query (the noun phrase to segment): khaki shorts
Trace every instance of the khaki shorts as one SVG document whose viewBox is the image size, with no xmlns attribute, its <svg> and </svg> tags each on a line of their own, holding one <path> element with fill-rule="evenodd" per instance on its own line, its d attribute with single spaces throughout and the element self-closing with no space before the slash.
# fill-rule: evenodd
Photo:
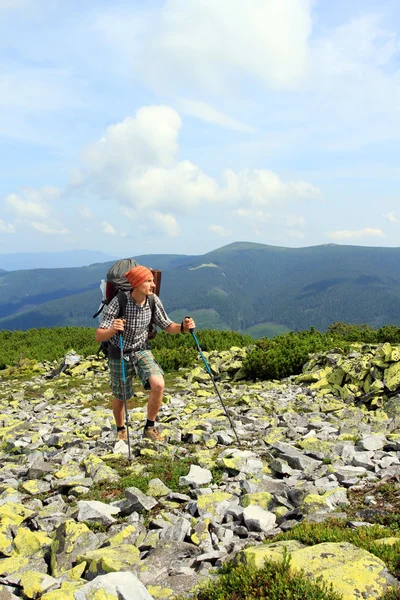
<svg viewBox="0 0 400 600">
<path fill-rule="evenodd" d="M 133 378 L 137 375 L 140 379 L 143 386 L 146 390 L 150 390 L 149 378 L 153 375 L 158 375 L 163 376 L 163 370 L 155 359 L 150 350 L 135 351 L 135 361 L 129 360 L 124 360 L 125 384 L 122 380 L 122 374 L 121 359 L 108 358 L 111 386 L 112 392 L 115 398 L 122 401 L 130 399 L 134 394 L 132 382 Z"/>
</svg>

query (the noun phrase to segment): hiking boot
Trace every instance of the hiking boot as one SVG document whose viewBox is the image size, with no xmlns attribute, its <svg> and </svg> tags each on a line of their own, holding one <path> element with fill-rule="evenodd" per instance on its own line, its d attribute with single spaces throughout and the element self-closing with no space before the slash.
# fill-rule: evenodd
<svg viewBox="0 0 400 600">
<path fill-rule="evenodd" d="M 125 427 L 123 430 L 117 431 L 117 440 L 127 441 L 128 437 L 127 436 L 127 432 Z"/>
<path fill-rule="evenodd" d="M 162 442 L 163 440 L 163 436 L 159 433 L 157 428 L 153 427 L 148 427 L 146 428 L 145 428 L 143 433 L 143 437 L 155 442 Z"/>
</svg>

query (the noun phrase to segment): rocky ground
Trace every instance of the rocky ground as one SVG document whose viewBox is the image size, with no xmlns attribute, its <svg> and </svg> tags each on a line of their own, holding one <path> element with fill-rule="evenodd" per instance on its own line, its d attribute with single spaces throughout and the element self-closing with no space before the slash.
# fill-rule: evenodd
<svg viewBox="0 0 400 600">
<path fill-rule="evenodd" d="M 115 441 L 106 364 L 94 356 L 84 360 L 73 356 L 59 369 L 54 365 L 28 365 L 27 375 L 21 376 L 23 369 L 3 372 L 0 391 L 0 599 L 41 598 L 48 600 L 120 599 L 135 600 L 189 598 L 192 587 L 215 575 L 216 568 L 230 558 L 258 565 L 266 558 L 283 556 L 285 546 L 292 556 L 292 566 L 304 569 L 312 578 L 321 575 L 347 598 L 380 598 L 388 588 L 399 583 L 380 558 L 349 543 L 327 543 L 307 546 L 297 541 L 275 541 L 276 534 L 289 531 L 300 522 L 319 522 L 335 516 L 346 519 L 348 527 L 356 528 L 372 518 L 399 511 L 400 451 L 400 397 L 395 394 L 400 355 L 390 354 L 386 346 L 386 354 L 379 354 L 380 366 L 367 363 L 378 358 L 374 352 L 365 363 L 357 351 L 344 360 L 338 353 L 313 359 L 300 377 L 280 382 L 249 383 L 234 379 L 240 371 L 243 350 L 208 357 L 222 376 L 218 386 L 240 441 L 239 445 L 210 380 L 201 367 L 167 381 L 167 391 L 159 422 L 166 443 L 156 446 L 141 437 L 145 414 L 146 395 L 140 391 L 130 404 L 130 461 L 127 443 Z M 379 395 L 379 402 L 362 404 L 366 379 Z M 390 369 L 391 398 L 383 394 L 386 383 L 383 369 Z M 400 549 L 400 538 L 383 536 L 380 542 Z M 383 484 L 392 486 L 390 503 L 378 491 Z M 363 372 L 347 373 L 349 363 L 364 365 Z"/>
</svg>

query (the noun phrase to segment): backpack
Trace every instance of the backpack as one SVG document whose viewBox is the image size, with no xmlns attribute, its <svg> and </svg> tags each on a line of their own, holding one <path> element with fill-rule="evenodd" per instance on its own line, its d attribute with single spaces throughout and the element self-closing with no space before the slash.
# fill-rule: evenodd
<svg viewBox="0 0 400 600">
<path fill-rule="evenodd" d="M 125 315 L 127 300 L 126 292 L 132 289 L 130 284 L 124 274 L 139 263 L 133 259 L 129 258 L 119 260 L 111 266 L 106 275 L 106 280 L 102 280 L 100 286 L 102 293 L 102 301 L 98 310 L 92 317 L 97 318 L 103 310 L 111 301 L 116 296 L 118 297 L 119 307 L 117 318 L 123 318 Z M 149 326 L 148 340 L 154 339 L 157 332 L 154 315 L 155 307 L 155 300 L 152 293 L 148 298 L 151 311 L 151 320 Z M 151 269 L 155 283 L 155 292 L 158 296 L 160 291 L 162 271 Z M 109 356 L 109 350 L 110 346 L 109 341 L 101 343 L 98 353 L 102 351 L 106 357 Z"/>
</svg>

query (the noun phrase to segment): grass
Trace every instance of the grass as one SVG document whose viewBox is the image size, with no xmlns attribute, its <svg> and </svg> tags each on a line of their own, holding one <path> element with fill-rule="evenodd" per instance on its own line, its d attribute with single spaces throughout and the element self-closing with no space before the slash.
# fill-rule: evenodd
<svg viewBox="0 0 400 600">
<path fill-rule="evenodd" d="M 86 500 L 98 500 L 104 502 L 109 502 L 123 498 L 125 489 L 131 487 L 135 487 L 144 493 L 147 493 L 148 485 L 151 479 L 158 478 L 172 491 L 183 493 L 187 492 L 187 487 L 179 485 L 179 478 L 187 474 L 193 461 L 191 458 L 182 458 L 174 460 L 172 457 L 161 457 L 150 460 L 146 457 L 139 456 L 136 460 L 136 465 L 144 465 L 146 469 L 140 474 L 132 474 L 131 465 L 126 459 L 118 458 L 119 459 L 112 458 L 105 460 L 106 464 L 114 469 L 118 474 L 120 478 L 117 483 L 104 482 L 93 485 L 88 493 L 85 497 Z"/>
</svg>

